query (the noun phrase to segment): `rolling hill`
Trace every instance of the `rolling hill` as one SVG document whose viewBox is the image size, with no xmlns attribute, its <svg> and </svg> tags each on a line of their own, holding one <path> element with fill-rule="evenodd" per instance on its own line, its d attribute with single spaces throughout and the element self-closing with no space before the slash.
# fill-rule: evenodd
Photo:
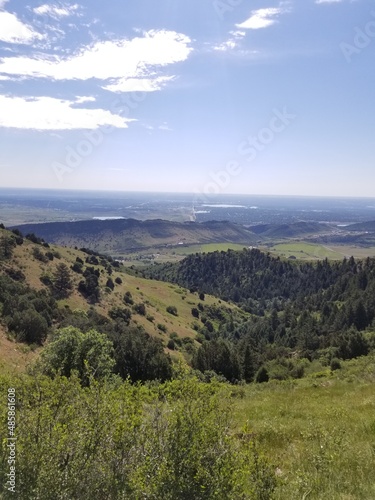
<svg viewBox="0 0 375 500">
<path fill-rule="evenodd" d="M 142 221 L 131 219 L 120 219 L 118 220 L 96 220 L 33 224 L 29 224 L 17 226 L 24 234 L 34 233 L 51 243 L 73 247 L 86 247 L 99 252 L 103 252 L 115 256 L 141 250 L 171 246 L 229 242 L 251 245 L 262 238 L 240 225 L 224 221 L 213 221 L 201 223 L 189 222 L 182 223 L 167 221 L 161 219 Z"/>
<path fill-rule="evenodd" d="M 73 286 L 69 296 L 56 299 L 57 318 L 53 323 L 53 328 L 58 328 L 64 315 L 75 321 L 86 321 L 89 316 L 94 314 L 102 321 L 109 321 L 113 316 L 113 312 L 126 309 L 131 313 L 129 327 L 134 328 L 140 327 L 150 336 L 161 341 L 165 350 L 172 358 L 183 360 L 189 357 L 185 350 L 186 344 L 199 345 L 196 340 L 197 334 L 192 308 L 202 303 L 197 294 L 177 285 L 142 278 L 136 270 L 130 274 L 116 262 L 103 256 L 94 256 L 77 249 L 62 247 L 52 244 L 37 244 L 24 237 L 21 243 L 14 246 L 11 258 L 6 259 L 0 254 L 0 281 L 3 277 L 24 288 L 25 292 L 50 294 L 48 283 L 60 264 L 65 264 L 69 270 Z M 9 318 L 1 317 L 3 299 L 0 292 L 0 351 L 0 369 L 3 364 L 8 369 L 24 369 L 29 362 L 34 361 L 42 348 L 30 350 L 25 343 L 14 342 L 14 336 L 7 331 L 6 324 Z M 84 279 L 85 269 L 89 268 L 97 271 L 100 299 L 93 304 L 79 289 L 79 284 Z M 246 318 L 246 314 L 235 306 L 206 295 L 203 307 L 225 310 L 231 315 L 230 310 L 236 316 Z M 5 238 L 14 238 L 14 233 L 0 228 L 0 243 Z M 175 345 L 172 349 L 166 347 L 173 336 Z M 74 271 L 79 261 L 83 263 L 80 272 Z M 109 278 L 112 282 L 113 289 L 107 286 Z M 124 302 L 125 293 L 129 298 L 128 302 Z"/>
<path fill-rule="evenodd" d="M 281 238 L 289 238 L 302 237 L 313 234 L 328 233 L 334 229 L 328 224 L 324 224 L 313 222 L 304 222 L 300 222 L 285 224 L 261 224 L 249 227 L 250 231 L 261 237 L 272 239 Z"/>
</svg>

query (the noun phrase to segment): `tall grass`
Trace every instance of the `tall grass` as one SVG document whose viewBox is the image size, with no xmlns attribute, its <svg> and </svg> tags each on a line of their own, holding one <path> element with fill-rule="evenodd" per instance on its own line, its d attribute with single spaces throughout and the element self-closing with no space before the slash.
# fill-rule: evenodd
<svg viewBox="0 0 375 500">
<path fill-rule="evenodd" d="M 323 379 L 307 378 L 303 380 L 290 382 L 272 382 L 265 384 L 247 386 L 244 398 L 236 402 L 236 416 L 238 424 L 243 425 L 247 420 L 265 454 L 271 458 L 275 466 L 279 481 L 275 496 L 277 500 L 314 499 L 340 500 L 363 499 L 375 500 L 375 363 L 373 357 L 344 363 L 343 369 Z"/>
</svg>

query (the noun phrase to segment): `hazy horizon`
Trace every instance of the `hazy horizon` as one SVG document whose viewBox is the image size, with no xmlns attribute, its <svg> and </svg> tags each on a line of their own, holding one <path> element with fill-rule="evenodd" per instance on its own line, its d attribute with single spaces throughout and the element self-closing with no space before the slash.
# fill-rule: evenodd
<svg viewBox="0 0 375 500">
<path fill-rule="evenodd" d="M 167 191 L 127 190 L 105 189 L 62 188 L 38 187 L 12 186 L 0 186 L 0 190 L 11 190 L 30 191 L 65 192 L 67 193 L 72 192 L 111 194 L 111 193 L 124 194 L 137 194 L 174 195 L 185 195 L 198 197 L 199 193 L 183 191 Z M 269 197 L 292 198 L 327 198 L 358 199 L 375 199 L 375 196 L 359 196 L 349 195 L 345 196 L 337 195 L 319 195 L 295 194 L 259 193 L 252 193 L 224 192 L 222 193 L 201 193 L 201 198 L 233 196 L 250 197 Z"/>
</svg>

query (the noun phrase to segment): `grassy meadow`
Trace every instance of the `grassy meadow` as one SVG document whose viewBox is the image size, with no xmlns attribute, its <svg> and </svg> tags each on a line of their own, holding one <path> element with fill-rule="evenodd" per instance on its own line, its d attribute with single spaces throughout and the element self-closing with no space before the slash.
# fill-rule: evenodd
<svg viewBox="0 0 375 500">
<path fill-rule="evenodd" d="M 273 463 L 278 479 L 278 484 L 274 498 L 278 500 L 312 499 L 321 500 L 325 499 L 334 500 L 375 499 L 375 357 L 373 355 L 342 363 L 342 368 L 334 372 L 316 372 L 301 380 L 280 382 L 275 380 L 264 384 L 251 384 L 245 387 L 242 399 L 238 399 L 234 405 L 235 419 L 239 428 L 247 422 L 259 443 L 259 447 Z"/>
<path fill-rule="evenodd" d="M 338 249 L 334 250 L 323 245 L 303 242 L 290 242 L 286 243 L 282 243 L 269 247 L 268 250 L 272 255 L 288 258 L 294 257 L 299 260 L 306 260 L 310 261 L 315 260 L 321 260 L 327 258 L 331 260 L 342 260 L 345 256 L 345 254 L 339 252 Z"/>
</svg>

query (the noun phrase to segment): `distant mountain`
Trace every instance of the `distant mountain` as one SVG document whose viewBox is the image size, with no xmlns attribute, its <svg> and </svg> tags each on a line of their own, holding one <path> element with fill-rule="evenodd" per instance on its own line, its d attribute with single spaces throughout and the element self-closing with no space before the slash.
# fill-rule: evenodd
<svg viewBox="0 0 375 500">
<path fill-rule="evenodd" d="M 369 222 L 364 222 L 352 224 L 348 225 L 343 228 L 347 231 L 352 231 L 375 232 L 375 221 L 367 221 Z"/>
<path fill-rule="evenodd" d="M 120 219 L 118 220 L 92 220 L 68 222 L 58 222 L 35 224 L 29 224 L 17 226 L 24 234 L 33 233 L 51 243 L 73 247 L 86 247 L 93 250 L 113 255 L 152 248 L 161 248 L 166 246 L 189 245 L 209 243 L 227 242 L 251 245 L 262 239 L 243 226 L 225 221 L 212 221 L 200 223 L 192 222 L 179 223 L 160 219 L 141 221 L 133 219 Z"/>
<path fill-rule="evenodd" d="M 298 223 L 282 224 L 263 224 L 249 227 L 248 229 L 259 236 L 269 238 L 289 238 L 314 234 L 329 232 L 333 229 L 330 225 L 321 223 L 311 222 L 296 222 Z"/>
</svg>

